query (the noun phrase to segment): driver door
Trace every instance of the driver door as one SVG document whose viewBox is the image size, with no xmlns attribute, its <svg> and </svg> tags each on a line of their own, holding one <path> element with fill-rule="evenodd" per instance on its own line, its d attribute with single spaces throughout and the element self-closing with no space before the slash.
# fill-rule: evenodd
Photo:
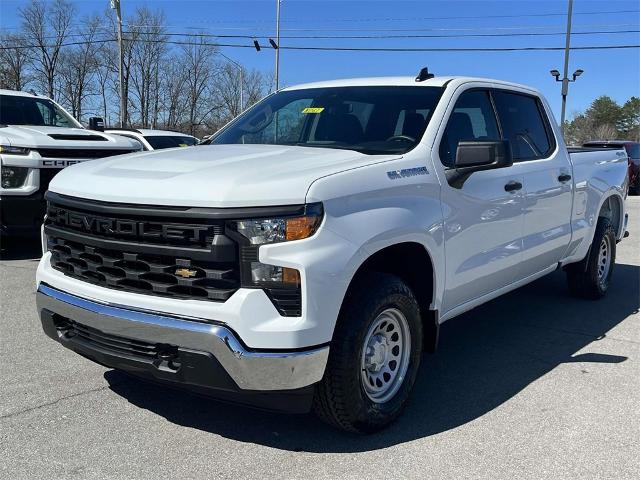
<svg viewBox="0 0 640 480">
<path fill-rule="evenodd" d="M 509 285 L 515 280 L 518 267 L 522 257 L 523 206 L 522 177 L 513 167 L 474 172 L 460 185 L 451 186 L 444 178 L 441 192 L 444 220 L 444 237 L 446 260 L 446 275 L 442 314 Z M 458 97 L 450 114 L 438 148 L 438 159 L 446 170 L 453 168 L 458 142 L 463 141 L 500 140 L 502 137 L 493 105 L 488 90 L 472 89 L 464 92 Z"/>
</svg>

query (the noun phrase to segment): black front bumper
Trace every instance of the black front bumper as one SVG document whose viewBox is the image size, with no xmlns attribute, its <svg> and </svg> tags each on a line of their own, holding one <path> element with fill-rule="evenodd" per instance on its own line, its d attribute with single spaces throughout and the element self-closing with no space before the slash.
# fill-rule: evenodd
<svg viewBox="0 0 640 480">
<path fill-rule="evenodd" d="M 106 333 L 98 329 L 77 323 L 73 319 L 64 317 L 45 308 L 39 308 L 40 318 L 44 332 L 51 338 L 71 350 L 101 365 L 119 370 L 144 379 L 169 386 L 185 389 L 223 401 L 273 411 L 292 413 L 306 413 L 310 410 L 314 391 L 313 385 L 292 390 L 268 391 L 247 390 L 239 388 L 217 359 L 211 353 L 181 347 L 177 345 L 158 343 L 150 343 Z"/>
<path fill-rule="evenodd" d="M 4 196 L 0 197 L 0 234 L 4 237 L 37 237 L 39 233 L 46 211 L 46 203 L 42 192 L 37 192 L 33 194 L 24 196 Z"/>
</svg>

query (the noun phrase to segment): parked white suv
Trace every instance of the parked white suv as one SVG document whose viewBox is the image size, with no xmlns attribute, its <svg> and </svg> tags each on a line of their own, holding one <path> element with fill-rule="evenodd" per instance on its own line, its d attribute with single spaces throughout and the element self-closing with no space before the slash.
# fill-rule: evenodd
<svg viewBox="0 0 640 480">
<path fill-rule="evenodd" d="M 144 150 L 149 151 L 170 148 L 193 146 L 198 143 L 198 139 L 190 135 L 168 130 L 144 129 L 109 128 L 105 130 L 109 133 L 126 137 L 137 141 L 142 145 Z"/>
<path fill-rule="evenodd" d="M 65 167 L 87 160 L 122 154 L 140 150 L 140 145 L 122 137 L 86 129 L 61 107 L 47 97 L 19 91 L 0 90 L 0 167 L 1 171 L 0 194 L 0 237 L 37 235 L 43 220 L 45 209 L 44 194 L 52 178 Z M 97 124 L 102 119 L 94 118 Z"/>
<path fill-rule="evenodd" d="M 571 292 L 592 299 L 605 295 L 614 269 L 616 244 L 626 232 L 627 155 L 621 150 L 567 151 L 545 99 L 534 89 L 501 81 L 461 77 L 434 78 L 423 70 L 417 78 L 371 78 L 315 83 L 285 89 L 262 100 L 216 134 L 207 145 L 191 149 L 146 153 L 74 166 L 53 179 L 48 196 L 48 218 L 43 232 L 46 248 L 37 273 L 37 304 L 45 333 L 63 345 L 102 364 L 153 379 L 204 391 L 221 398 L 283 410 L 306 411 L 312 407 L 325 420 L 342 429 L 367 433 L 384 427 L 400 413 L 413 387 L 423 351 L 434 351 L 441 322 L 560 268 L 566 269 Z"/>
</svg>

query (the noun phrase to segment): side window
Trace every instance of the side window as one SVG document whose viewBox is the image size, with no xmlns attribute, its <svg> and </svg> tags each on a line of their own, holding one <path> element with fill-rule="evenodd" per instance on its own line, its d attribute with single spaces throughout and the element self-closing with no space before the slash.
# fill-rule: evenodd
<svg viewBox="0 0 640 480">
<path fill-rule="evenodd" d="M 483 90 L 472 90 L 464 93 L 459 97 L 450 116 L 441 141 L 439 151 L 441 162 L 447 167 L 453 167 L 458 144 L 461 141 L 490 140 L 500 140 L 497 123 L 488 92 Z"/>
<path fill-rule="evenodd" d="M 514 160 L 529 160 L 547 157 L 553 148 L 549 135 L 549 130 L 545 119 L 542 115 L 542 109 L 537 98 L 529 96 L 497 90 L 493 92 L 497 112 L 503 129 L 504 138 L 510 142 Z"/>
</svg>

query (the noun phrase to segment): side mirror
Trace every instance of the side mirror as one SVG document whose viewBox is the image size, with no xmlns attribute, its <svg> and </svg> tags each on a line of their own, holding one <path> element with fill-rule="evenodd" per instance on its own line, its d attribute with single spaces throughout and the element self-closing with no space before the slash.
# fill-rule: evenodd
<svg viewBox="0 0 640 480">
<path fill-rule="evenodd" d="M 483 170 L 507 167 L 511 166 L 513 162 L 510 145 L 507 139 L 502 141 L 462 141 L 458 144 L 454 166 L 458 169 L 478 171 Z"/>
<path fill-rule="evenodd" d="M 447 171 L 447 179 L 449 184 L 456 188 L 461 188 L 464 183 L 471 174 L 478 171 L 509 167 L 513 165 L 513 159 L 510 144 L 508 140 L 503 140 L 499 141 L 462 141 L 458 143 L 454 164 L 454 168 Z"/>
<path fill-rule="evenodd" d="M 98 117 L 90 117 L 89 120 L 89 129 L 91 130 L 103 132 L 104 130 L 104 121 L 102 118 Z"/>
</svg>

